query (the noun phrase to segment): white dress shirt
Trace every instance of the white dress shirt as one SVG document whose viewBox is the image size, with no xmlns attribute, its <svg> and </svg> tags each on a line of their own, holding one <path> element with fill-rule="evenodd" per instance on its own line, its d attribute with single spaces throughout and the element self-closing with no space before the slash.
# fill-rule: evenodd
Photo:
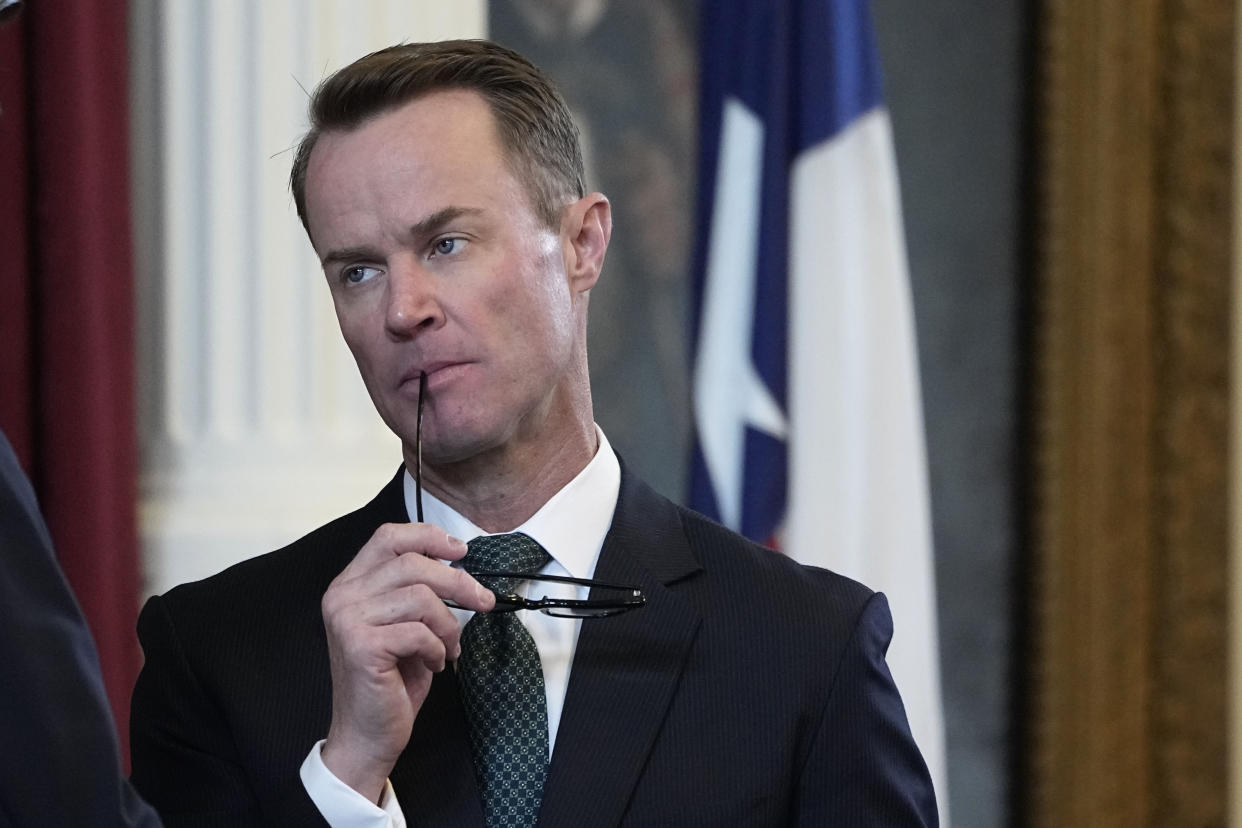
<svg viewBox="0 0 1242 828">
<path fill-rule="evenodd" d="M 552 557 L 540 574 L 567 575 L 579 578 L 593 578 L 602 544 L 612 522 L 620 485 L 620 465 L 604 434 L 597 426 L 598 450 L 589 464 L 524 523 L 508 531 L 525 533 L 538 542 Z M 315 744 L 300 770 L 302 781 L 313 802 L 332 828 L 404 828 L 406 821 L 389 783 L 378 806 L 337 779 L 321 761 L 322 740 Z M 537 612 L 525 612 L 522 619 L 537 647 L 544 674 L 549 726 L 549 751 L 555 743 L 581 620 L 551 617 Z M 485 533 L 466 518 L 424 490 L 423 509 L 425 522 L 445 529 L 449 534 L 468 541 Z M 586 588 L 552 584 L 523 582 L 523 592 L 558 597 L 586 597 Z M 414 482 L 408 470 L 403 481 L 408 515 L 416 515 Z M 467 610 L 452 610 L 462 625 L 474 614 Z"/>
</svg>

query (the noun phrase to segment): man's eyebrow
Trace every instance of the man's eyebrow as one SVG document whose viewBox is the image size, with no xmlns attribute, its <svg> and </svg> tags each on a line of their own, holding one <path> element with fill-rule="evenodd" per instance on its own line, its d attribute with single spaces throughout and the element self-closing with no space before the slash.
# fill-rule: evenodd
<svg viewBox="0 0 1242 828">
<path fill-rule="evenodd" d="M 368 261 L 374 261 L 380 258 L 373 249 L 361 247 L 347 248 L 331 251 L 321 258 L 321 266 L 325 268 L 332 264 L 363 260 Z"/>
<path fill-rule="evenodd" d="M 480 208 L 457 206 L 449 206 L 435 212 L 416 223 L 411 227 L 411 235 L 416 238 L 424 238 L 437 232 L 445 225 L 463 216 L 480 214 L 484 211 Z"/>
<path fill-rule="evenodd" d="M 485 211 L 481 208 L 456 206 L 448 206 L 429 215 L 412 225 L 409 236 L 415 239 L 421 239 L 435 234 L 445 225 L 463 216 L 479 215 Z M 349 261 L 374 260 L 381 258 L 374 249 L 364 247 L 350 247 L 331 251 L 321 258 L 322 267 Z"/>
</svg>

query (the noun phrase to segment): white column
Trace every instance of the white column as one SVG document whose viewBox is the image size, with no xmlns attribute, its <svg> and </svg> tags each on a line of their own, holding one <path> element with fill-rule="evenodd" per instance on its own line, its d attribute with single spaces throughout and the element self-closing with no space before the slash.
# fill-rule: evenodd
<svg viewBox="0 0 1242 828">
<path fill-rule="evenodd" d="M 287 182 L 294 147 L 306 127 L 307 93 L 328 73 L 371 51 L 396 42 L 484 36 L 486 0 L 446 3 L 429 0 L 385 0 L 374 2 L 274 0 L 137 0 L 131 5 L 134 211 L 138 294 L 139 429 L 141 450 L 140 519 L 148 592 L 159 592 L 290 542 L 328 520 L 364 504 L 392 476 L 401 460 L 398 442 L 377 417 L 338 332 L 327 288 L 296 216 Z"/>
</svg>

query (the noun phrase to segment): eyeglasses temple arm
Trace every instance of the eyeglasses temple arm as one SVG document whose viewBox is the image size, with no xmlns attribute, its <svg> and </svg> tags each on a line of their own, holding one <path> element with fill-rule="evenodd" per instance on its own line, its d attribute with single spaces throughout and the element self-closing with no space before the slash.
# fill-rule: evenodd
<svg viewBox="0 0 1242 828">
<path fill-rule="evenodd" d="M 423 418 L 424 404 L 426 394 L 427 376 L 425 371 L 420 371 L 419 386 L 419 394 L 417 406 L 416 427 L 416 467 L 414 476 L 415 490 L 416 520 L 420 523 L 424 522 L 423 510 L 421 477 L 422 471 L 422 451 L 421 434 Z"/>
</svg>

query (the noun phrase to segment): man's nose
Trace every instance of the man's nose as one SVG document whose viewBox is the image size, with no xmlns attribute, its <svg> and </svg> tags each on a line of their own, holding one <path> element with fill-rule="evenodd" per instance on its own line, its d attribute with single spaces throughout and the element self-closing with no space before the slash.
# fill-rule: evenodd
<svg viewBox="0 0 1242 828">
<path fill-rule="evenodd" d="M 396 338 L 409 338 L 425 330 L 433 329 L 443 324 L 444 316 L 437 294 L 435 277 L 417 262 L 404 261 L 391 264 L 389 272 L 389 291 L 386 315 L 386 327 L 390 335 Z"/>
</svg>

